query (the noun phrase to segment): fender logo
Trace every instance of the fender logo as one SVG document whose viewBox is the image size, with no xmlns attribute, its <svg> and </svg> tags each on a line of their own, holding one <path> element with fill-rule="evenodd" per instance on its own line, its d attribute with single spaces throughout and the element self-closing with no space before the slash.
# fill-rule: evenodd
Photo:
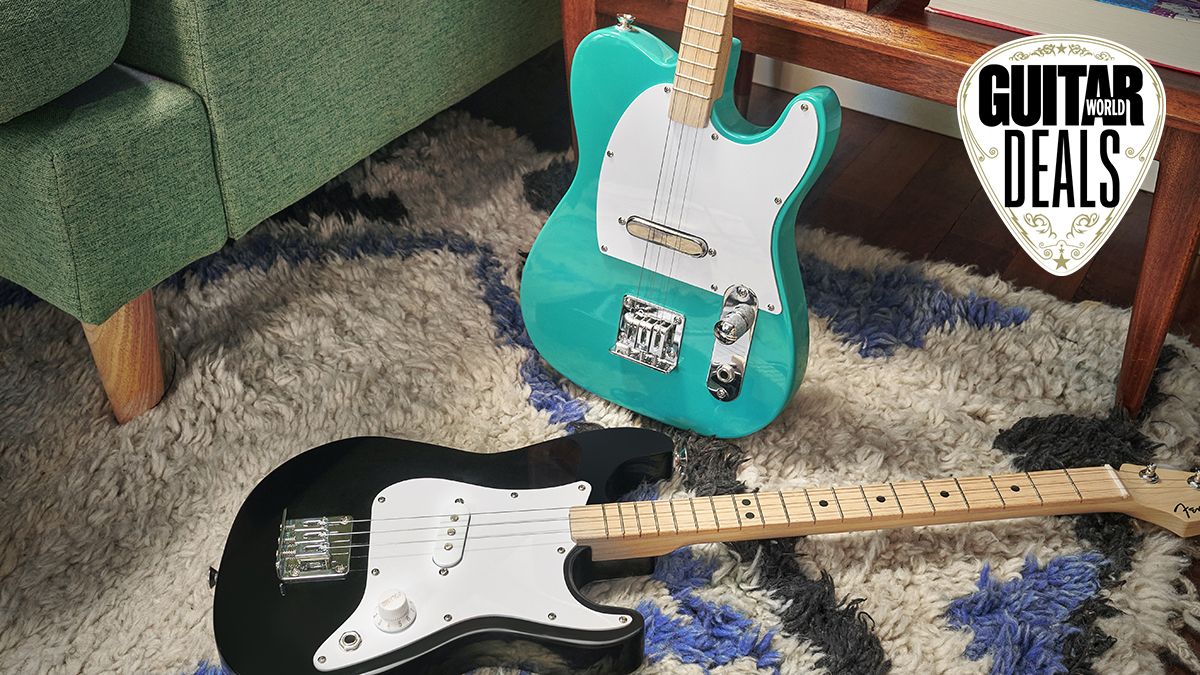
<svg viewBox="0 0 1200 675">
<path fill-rule="evenodd" d="M 1189 520 L 1193 514 L 1200 514 L 1200 507 L 1187 506 L 1181 502 L 1174 507 L 1173 511 L 1177 513 L 1182 511 Z"/>
</svg>

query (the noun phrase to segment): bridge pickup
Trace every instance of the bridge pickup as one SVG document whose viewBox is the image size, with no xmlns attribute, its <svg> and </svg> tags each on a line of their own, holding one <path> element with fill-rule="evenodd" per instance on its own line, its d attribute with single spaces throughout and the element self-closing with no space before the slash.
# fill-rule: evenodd
<svg viewBox="0 0 1200 675">
<path fill-rule="evenodd" d="M 706 256 L 715 254 L 715 250 L 711 249 L 704 239 L 686 232 L 636 216 L 631 216 L 622 219 L 622 223 L 629 234 L 634 237 L 675 251 L 696 258 L 702 258 Z"/>
<path fill-rule="evenodd" d="M 286 582 L 325 580 L 345 577 L 349 570 L 352 546 L 353 519 L 349 516 L 320 517 L 288 520 L 285 515 L 280 530 L 276 560 L 277 574 L 280 580 Z"/>
</svg>

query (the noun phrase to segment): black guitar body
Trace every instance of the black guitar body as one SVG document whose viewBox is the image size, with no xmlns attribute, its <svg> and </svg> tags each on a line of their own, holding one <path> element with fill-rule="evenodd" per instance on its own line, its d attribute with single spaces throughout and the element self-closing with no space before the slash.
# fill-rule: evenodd
<svg viewBox="0 0 1200 675">
<path fill-rule="evenodd" d="M 376 437 L 359 437 L 333 442 L 296 456 L 273 471 L 252 491 L 236 517 L 228 537 L 215 588 L 213 623 L 217 646 L 226 668 L 239 675 L 320 673 L 313 665 L 313 653 L 357 607 L 367 584 L 367 569 L 353 566 L 343 579 L 310 583 L 281 583 L 275 564 L 281 519 L 338 514 L 361 520 L 371 519 L 373 497 L 389 485 L 416 478 L 442 478 L 492 488 L 533 490 L 584 481 L 592 485 L 589 503 L 614 502 L 641 483 L 667 479 L 672 471 L 672 442 L 660 433 L 640 429 L 597 430 L 496 454 L 475 454 L 423 443 Z M 631 614 L 633 618 L 616 630 L 582 631 L 502 617 L 484 617 L 449 626 L 422 641 L 358 665 L 326 672 L 345 673 L 462 673 L 478 667 L 509 666 L 541 673 L 573 672 L 626 673 L 641 665 L 644 624 L 636 612 L 595 606 L 580 596 L 577 589 L 592 580 L 651 573 L 654 559 L 592 563 L 589 549 L 577 547 L 565 556 L 563 572 L 576 599 L 599 612 Z"/>
</svg>

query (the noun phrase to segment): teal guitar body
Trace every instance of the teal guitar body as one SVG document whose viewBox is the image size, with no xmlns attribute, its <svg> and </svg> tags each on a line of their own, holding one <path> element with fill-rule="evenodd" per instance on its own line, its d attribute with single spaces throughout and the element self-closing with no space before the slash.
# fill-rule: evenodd
<svg viewBox="0 0 1200 675">
<path fill-rule="evenodd" d="M 724 77 L 726 94 L 713 103 L 708 124 L 698 129 L 668 119 L 674 87 L 678 88 L 676 52 L 648 31 L 613 27 L 596 31 L 583 40 L 574 56 L 570 87 L 579 151 L 577 176 L 533 244 L 522 275 L 521 305 L 530 338 L 547 362 L 575 384 L 613 402 L 654 419 L 706 435 L 740 437 L 764 427 L 784 409 L 804 376 L 808 351 L 807 306 L 795 248 L 795 220 L 798 207 L 828 161 L 840 129 L 840 108 L 834 91 L 820 86 L 797 96 L 771 128 L 750 125 L 732 103 L 733 78 L 741 46 L 735 39 Z"/>
</svg>

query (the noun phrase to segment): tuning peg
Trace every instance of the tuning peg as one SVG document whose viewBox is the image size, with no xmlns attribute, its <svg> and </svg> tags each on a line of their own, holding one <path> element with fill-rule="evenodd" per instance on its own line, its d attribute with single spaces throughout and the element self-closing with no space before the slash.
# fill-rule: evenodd
<svg viewBox="0 0 1200 675">
<path fill-rule="evenodd" d="M 1156 472 L 1157 465 L 1152 463 L 1147 465 L 1146 467 L 1140 470 L 1138 474 L 1141 479 L 1152 484 L 1159 482 L 1159 478 Z"/>
</svg>

